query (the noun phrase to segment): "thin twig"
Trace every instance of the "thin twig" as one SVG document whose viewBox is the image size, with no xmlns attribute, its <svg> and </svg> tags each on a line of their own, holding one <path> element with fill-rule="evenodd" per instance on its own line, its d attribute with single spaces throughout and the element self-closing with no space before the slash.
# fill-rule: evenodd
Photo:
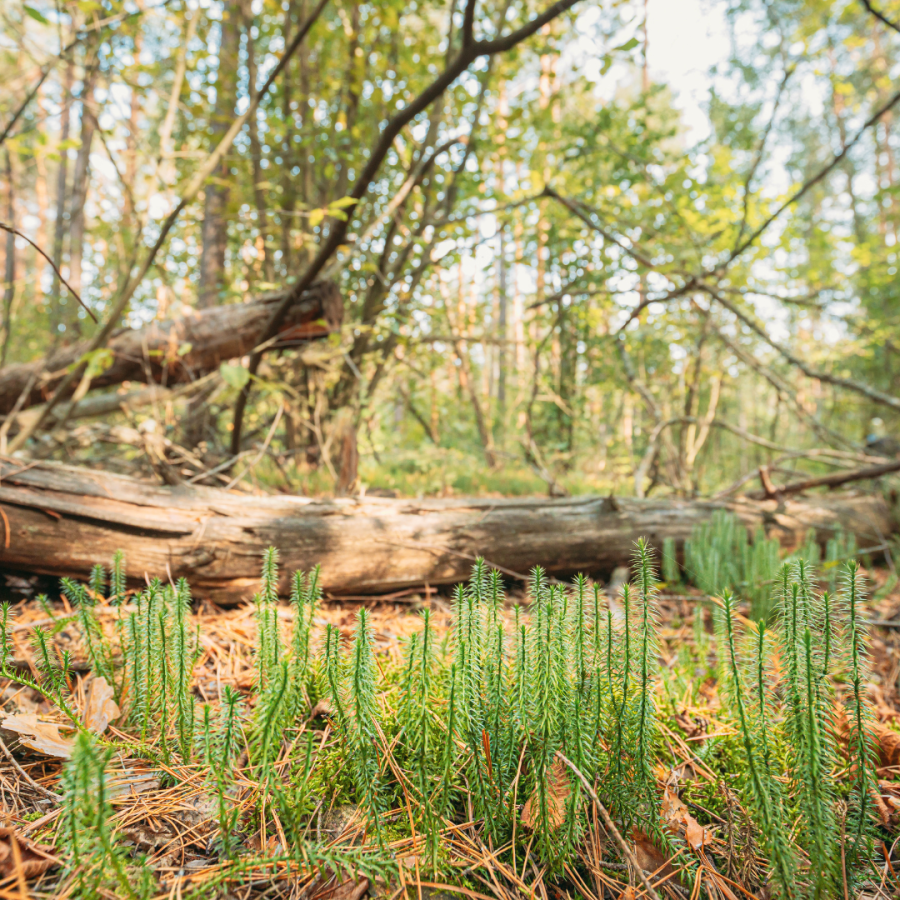
<svg viewBox="0 0 900 900">
<path fill-rule="evenodd" d="M 41 794 L 57 802 L 61 802 L 63 799 L 62 795 L 57 794 L 49 790 L 38 783 L 25 771 L 15 759 L 11 752 L 7 747 L 4 741 L 0 737 L 0 749 L 19 774 L 27 783 Z"/>
<path fill-rule="evenodd" d="M 561 751 L 557 751 L 556 756 L 573 771 L 582 783 L 588 794 L 595 803 L 607 829 L 617 842 L 624 856 L 636 871 L 649 896 L 654 900 L 660 900 L 659 896 L 650 882 L 627 843 L 619 831 L 605 807 L 601 802 L 590 784 L 584 775 Z"/>
<path fill-rule="evenodd" d="M 95 323 L 98 323 L 98 319 L 91 309 L 87 306 L 76 291 L 62 275 L 58 267 L 42 248 L 15 227 L 0 222 L 0 229 L 23 239 L 33 247 L 51 266 L 59 279 L 87 313 L 89 314 Z"/>
<path fill-rule="evenodd" d="M 272 425 L 258 454 L 254 460 L 238 475 L 233 478 L 225 487 L 226 490 L 230 489 L 252 471 L 255 466 L 259 463 L 265 454 L 272 440 L 285 408 L 285 403 L 281 402 Z"/>
<path fill-rule="evenodd" d="M 866 10 L 884 24 L 896 32 L 900 33 L 900 27 L 881 12 L 872 6 L 870 0 L 861 0 L 862 3 Z"/>
</svg>

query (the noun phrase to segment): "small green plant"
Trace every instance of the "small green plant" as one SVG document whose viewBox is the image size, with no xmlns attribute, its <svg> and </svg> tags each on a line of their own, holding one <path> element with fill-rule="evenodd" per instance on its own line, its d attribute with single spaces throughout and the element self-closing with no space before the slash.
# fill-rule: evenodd
<svg viewBox="0 0 900 900">
<path fill-rule="evenodd" d="M 676 543 L 674 537 L 666 536 L 663 541 L 662 564 L 662 570 L 663 580 L 670 586 L 678 586 L 681 582 L 681 571 L 677 557 Z"/>
<path fill-rule="evenodd" d="M 852 690 L 847 709 L 849 770 L 853 777 L 853 788 L 848 819 L 848 833 L 853 836 L 849 849 L 850 858 L 855 861 L 871 852 L 871 834 L 872 791 L 877 787 L 877 777 L 874 744 L 870 731 L 871 711 L 865 700 L 865 685 L 869 679 L 867 655 L 867 631 L 859 609 L 863 586 L 858 564 L 852 559 L 843 566 L 842 596 L 847 608 L 847 632 L 846 647 L 849 657 L 849 676 Z"/>
<path fill-rule="evenodd" d="M 349 762 L 359 797 L 363 802 L 373 824 L 379 843 L 383 841 L 381 829 L 381 782 L 379 760 L 380 732 L 379 716 L 376 701 L 376 673 L 371 630 L 366 609 L 362 608 L 358 612 L 356 630 L 343 686 L 345 715 L 344 735 L 349 751 Z"/>
<path fill-rule="evenodd" d="M 798 560 L 784 576 L 781 615 L 782 620 L 781 647 L 789 674 L 785 722 L 792 749 L 790 775 L 801 813 L 800 845 L 815 863 L 808 874 L 812 882 L 809 895 L 816 900 L 835 895 L 839 878 L 839 853 L 840 841 L 835 811 L 836 791 L 832 772 L 835 761 L 831 722 L 833 695 L 830 681 L 834 624 L 829 596 L 816 593 L 811 569 L 805 560 Z"/>
<path fill-rule="evenodd" d="M 730 676 L 727 683 L 736 714 L 749 775 L 749 788 L 748 797 L 760 829 L 760 838 L 768 857 L 772 884 L 783 898 L 796 897 L 795 886 L 797 867 L 796 852 L 790 840 L 780 785 L 774 775 L 770 750 L 769 718 L 767 714 L 769 700 L 765 674 L 767 651 L 764 624 L 758 626 L 754 677 L 750 683 L 756 687 L 755 703 L 748 700 L 745 684 L 744 665 L 738 656 L 735 617 L 734 596 L 729 590 L 723 593 L 724 618 L 727 637 L 727 664 L 730 670 Z"/>
<path fill-rule="evenodd" d="M 243 704 L 239 693 L 227 685 L 223 690 L 218 721 L 214 723 L 210 707 L 206 705 L 203 709 L 203 729 L 204 757 L 215 788 L 217 803 L 219 834 L 223 855 L 227 858 L 233 858 L 236 852 L 235 835 L 240 815 L 240 806 L 229 794 L 233 784 L 235 758 L 241 749 Z"/>
<path fill-rule="evenodd" d="M 747 529 L 736 515 L 726 510 L 717 510 L 708 522 L 695 525 L 690 538 L 685 543 L 685 572 L 690 582 L 711 596 L 719 596 L 727 589 L 749 601 L 751 618 L 760 621 L 769 621 L 775 610 L 775 587 L 781 562 L 780 544 L 776 538 L 767 538 L 762 526 L 757 528 L 751 540 Z M 809 533 L 802 549 L 794 558 L 804 559 L 814 566 L 819 559 L 819 548 L 814 534 Z M 842 551 L 850 544 L 836 543 L 834 552 Z"/>
<path fill-rule="evenodd" d="M 114 885 L 123 897 L 135 899 L 152 895 L 149 870 L 143 869 L 144 875 L 138 878 L 127 869 L 124 850 L 116 845 L 112 827 L 106 770 L 113 751 L 100 749 L 88 733 L 82 732 L 76 738 L 71 757 L 64 770 L 62 779 L 63 797 L 63 814 L 60 832 L 69 872 L 73 881 L 73 896 L 87 900 L 105 896 L 109 887 Z"/>
</svg>

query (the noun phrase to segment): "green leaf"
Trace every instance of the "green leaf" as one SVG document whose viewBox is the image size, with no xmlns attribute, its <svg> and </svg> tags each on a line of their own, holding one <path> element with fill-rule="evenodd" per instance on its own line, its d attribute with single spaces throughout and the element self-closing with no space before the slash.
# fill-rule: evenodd
<svg viewBox="0 0 900 900">
<path fill-rule="evenodd" d="M 36 21 L 44 25 L 49 25 L 50 23 L 48 19 L 34 7 L 24 4 L 23 9 L 26 14 Z"/>
<path fill-rule="evenodd" d="M 314 228 L 322 222 L 325 216 L 325 209 L 315 209 L 310 212 L 308 217 L 310 226 Z"/>
<path fill-rule="evenodd" d="M 108 348 L 100 348 L 85 355 L 81 360 L 86 363 L 85 377 L 92 379 L 103 372 L 112 365 L 114 359 L 114 355 L 112 350 Z"/>
<path fill-rule="evenodd" d="M 239 364 L 230 364 L 224 362 L 220 364 L 219 371 L 221 376 L 227 385 L 237 390 L 241 390 L 246 385 L 249 380 L 250 376 L 249 370 Z"/>
<path fill-rule="evenodd" d="M 620 51 L 626 52 L 631 50 L 638 46 L 640 42 L 637 38 L 633 37 L 623 44 L 615 48 L 615 50 Z"/>
<path fill-rule="evenodd" d="M 346 196 L 329 204 L 329 209 L 340 209 L 354 205 L 358 202 L 357 199 L 349 196 Z"/>
<path fill-rule="evenodd" d="M 179 357 L 182 357 L 190 353 L 192 349 L 192 343 L 185 341 L 179 347 L 177 352 Z"/>
</svg>

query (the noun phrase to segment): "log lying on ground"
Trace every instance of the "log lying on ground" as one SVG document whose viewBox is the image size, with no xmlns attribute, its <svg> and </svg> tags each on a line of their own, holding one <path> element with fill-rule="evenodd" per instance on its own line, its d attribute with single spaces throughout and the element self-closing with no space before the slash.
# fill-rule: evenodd
<svg viewBox="0 0 900 900">
<path fill-rule="evenodd" d="M 658 549 L 667 536 L 683 542 L 697 523 L 708 520 L 717 509 L 732 509 L 751 529 L 761 524 L 787 548 L 798 547 L 811 527 L 823 541 L 839 528 L 855 534 L 861 549 L 881 545 L 892 530 L 889 510 L 881 496 L 829 496 L 804 500 L 727 502 L 619 499 L 594 497 L 563 498 L 393 500 L 367 497 L 323 501 L 293 496 L 253 496 L 204 487 L 160 487 L 112 474 L 44 463 L 30 465 L 11 460 L 0 464 L 0 567 L 47 574 L 85 577 L 96 562 L 108 564 L 117 548 L 125 551 L 129 576 L 189 577 L 196 595 L 230 603 L 250 597 L 257 587 L 261 553 L 270 544 L 280 549 L 285 592 L 290 571 L 321 565 L 322 584 L 330 594 L 373 594 L 426 584 L 451 583 L 466 578 L 477 555 L 517 578 L 538 564 L 559 577 L 579 571 L 603 575 L 630 561 L 635 539 L 645 535 Z"/>
<path fill-rule="evenodd" d="M 79 419 L 100 417 L 125 410 L 133 410 L 155 404 L 164 405 L 177 397 L 190 397 L 205 385 L 203 378 L 189 384 L 181 387 L 176 391 L 156 384 L 130 391 L 101 393 L 89 395 L 79 401 L 70 401 L 58 404 L 52 411 L 44 427 L 49 430 L 57 425 Z M 28 427 L 31 423 L 40 419 L 45 407 L 41 405 L 19 412 L 16 416 L 13 430 Z"/>
<path fill-rule="evenodd" d="M 253 302 L 229 305 L 196 311 L 182 318 L 152 323 L 147 328 L 123 331 L 110 341 L 111 363 L 103 372 L 92 379 L 91 388 L 104 388 L 130 381 L 171 385 L 191 381 L 218 368 L 221 362 L 247 355 L 257 345 L 274 306 L 282 296 L 279 292 Z M 46 400 L 70 367 L 81 359 L 89 346 L 83 342 L 60 348 L 50 359 L 8 366 L 0 370 L 0 416 L 11 412 L 20 396 L 31 385 L 23 407 L 35 406 Z M 301 295 L 291 308 L 279 336 L 281 340 L 301 340 L 324 336 L 340 327 L 343 313 L 342 301 L 336 286 L 330 282 L 319 282 Z"/>
</svg>

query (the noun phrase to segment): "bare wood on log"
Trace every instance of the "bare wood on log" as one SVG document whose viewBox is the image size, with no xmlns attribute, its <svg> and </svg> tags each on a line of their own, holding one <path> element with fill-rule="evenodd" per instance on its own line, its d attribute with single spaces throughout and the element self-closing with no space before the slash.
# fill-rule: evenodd
<svg viewBox="0 0 900 900">
<path fill-rule="evenodd" d="M 759 469 L 759 474 L 763 487 L 762 491 L 750 492 L 746 495 L 752 499 L 760 499 L 773 498 L 794 494 L 816 487 L 838 487 L 851 482 L 870 479 L 875 479 L 894 472 L 900 470 L 900 459 L 891 462 L 876 466 L 800 480 L 779 486 L 774 485 L 770 476 L 769 467 L 763 465 Z"/>
<path fill-rule="evenodd" d="M 266 546 L 277 545 L 283 558 L 283 591 L 289 590 L 289 573 L 321 564 L 322 586 L 332 594 L 377 594 L 426 584 L 452 583 L 469 577 L 473 558 L 480 555 L 509 572 L 526 573 L 536 564 L 560 578 L 579 571 L 604 574 L 631 561 L 634 541 L 643 535 L 658 549 L 667 536 L 682 543 L 698 523 L 707 522 L 716 510 L 732 510 L 750 530 L 762 525 L 789 550 L 801 545 L 811 528 L 824 540 L 840 528 L 857 536 L 860 547 L 880 543 L 892 530 L 889 508 L 881 497 L 829 495 L 808 500 L 722 501 L 648 500 L 597 497 L 497 499 L 493 498 L 401 500 L 367 497 L 324 500 L 282 495 L 257 497 L 201 486 L 160 487 L 115 474 L 47 463 L 22 467 L 15 459 L 0 463 L 0 504 L 9 518 L 10 547 L 0 550 L 0 567 L 40 573 L 86 578 L 95 562 L 108 563 L 117 549 L 124 550 L 130 577 L 141 581 L 144 572 L 188 577 L 198 596 L 235 603 L 257 591 L 261 555 Z"/>
<path fill-rule="evenodd" d="M 254 302 L 221 306 L 199 311 L 178 319 L 154 322 L 145 328 L 125 330 L 111 340 L 108 346 L 114 357 L 111 365 L 91 380 L 91 388 L 104 388 L 130 381 L 171 385 L 190 382 L 218 368 L 221 362 L 250 354 L 258 344 L 275 305 L 283 299 L 284 291 L 264 296 Z M 78 364 L 89 349 L 87 341 L 61 348 L 47 360 L 8 366 L 0 371 L 0 414 L 9 414 L 32 379 L 34 383 L 26 397 L 23 407 L 39 405 L 55 390 L 71 367 Z M 336 286 L 330 282 L 318 282 L 298 298 L 282 325 L 280 336 L 286 340 L 311 339 L 324 336 L 340 327 L 343 316 L 342 300 Z M 178 352 L 191 346 L 184 354 Z"/>
</svg>

